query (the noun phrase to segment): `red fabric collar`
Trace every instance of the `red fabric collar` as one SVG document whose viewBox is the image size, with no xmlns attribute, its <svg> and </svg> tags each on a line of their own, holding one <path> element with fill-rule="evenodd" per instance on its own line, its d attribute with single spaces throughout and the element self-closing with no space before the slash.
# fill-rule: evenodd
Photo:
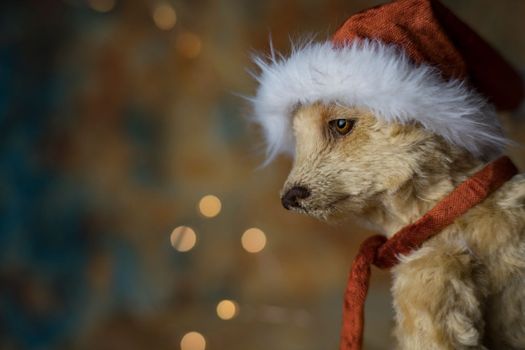
<svg viewBox="0 0 525 350">
<path fill-rule="evenodd" d="M 372 263 L 380 268 L 390 268 L 398 264 L 398 255 L 407 255 L 416 250 L 427 240 L 435 235 L 451 224 L 459 217 L 478 204 L 515 175 L 519 171 L 508 157 L 504 156 L 488 164 L 488 165 L 458 186 L 420 219 L 397 232 L 389 239 L 381 235 L 374 235 L 365 240 L 361 245 L 357 255 L 353 261 L 345 294 L 342 331 L 340 345 L 340 350 L 360 350 L 362 346 L 364 322 L 364 306 L 368 289 Z"/>
</svg>

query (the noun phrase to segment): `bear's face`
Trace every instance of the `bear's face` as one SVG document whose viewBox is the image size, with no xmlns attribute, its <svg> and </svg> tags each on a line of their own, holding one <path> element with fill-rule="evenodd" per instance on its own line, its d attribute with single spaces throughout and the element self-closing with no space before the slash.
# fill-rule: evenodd
<svg viewBox="0 0 525 350">
<path fill-rule="evenodd" d="M 369 208 L 377 205 L 383 195 L 394 193 L 411 179 L 423 160 L 428 160 L 428 154 L 434 152 L 442 143 L 431 133 L 416 125 L 403 125 L 382 121 L 368 111 L 335 105 L 324 105 L 319 103 L 298 108 L 293 117 L 293 130 L 295 141 L 295 155 L 293 167 L 281 193 L 283 205 L 288 209 L 304 213 L 321 219 L 328 220 L 344 217 L 348 214 L 363 214 Z"/>
</svg>

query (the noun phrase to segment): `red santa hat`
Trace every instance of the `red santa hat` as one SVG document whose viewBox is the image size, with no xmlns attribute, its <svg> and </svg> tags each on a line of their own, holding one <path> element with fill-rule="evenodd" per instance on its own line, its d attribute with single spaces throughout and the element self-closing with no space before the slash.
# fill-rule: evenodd
<svg viewBox="0 0 525 350">
<path fill-rule="evenodd" d="M 293 153 L 293 137 L 290 125 L 292 111 L 298 106 L 315 102 L 332 103 L 368 108 L 379 118 L 402 123 L 416 122 L 454 144 L 464 148 L 479 158 L 491 158 L 498 154 L 506 143 L 495 110 L 505 110 L 517 108 L 524 95 L 523 81 L 518 73 L 486 42 L 437 0 L 398 0 L 353 15 L 337 30 L 331 41 L 307 43 L 293 48 L 289 57 L 278 56 L 272 51 L 269 59 L 255 58 L 262 73 L 257 77 L 260 84 L 253 102 L 256 121 L 261 124 L 266 138 L 269 160 L 279 153 Z"/>
</svg>

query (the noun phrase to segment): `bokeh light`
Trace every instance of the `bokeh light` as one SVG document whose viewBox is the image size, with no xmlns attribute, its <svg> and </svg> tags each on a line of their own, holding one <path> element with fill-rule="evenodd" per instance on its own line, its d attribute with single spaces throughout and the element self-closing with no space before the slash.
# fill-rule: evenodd
<svg viewBox="0 0 525 350">
<path fill-rule="evenodd" d="M 88 0 L 88 3 L 91 8 L 96 11 L 104 13 L 110 11 L 114 8 L 116 4 L 116 0 Z"/>
<path fill-rule="evenodd" d="M 200 213 L 204 216 L 208 218 L 211 218 L 216 216 L 220 213 L 222 206 L 221 202 L 219 198 L 213 195 L 207 195 L 200 199 L 198 206 Z"/>
<path fill-rule="evenodd" d="M 241 238 L 241 244 L 245 250 L 251 253 L 257 253 L 261 251 L 265 248 L 266 244 L 266 237 L 265 233 L 261 230 L 257 228 L 250 228 L 244 232 Z"/>
<path fill-rule="evenodd" d="M 171 244 L 177 251 L 182 252 L 186 252 L 192 249 L 196 245 L 197 237 L 195 231 L 191 228 L 187 226 L 179 226 L 174 229 L 171 234 L 170 239 Z"/>
<path fill-rule="evenodd" d="M 238 315 L 239 309 L 238 305 L 235 301 L 229 300 L 221 300 L 217 305 L 216 311 L 219 318 L 223 319 L 224 320 L 230 320 L 234 318 Z"/>
<path fill-rule="evenodd" d="M 167 3 L 162 2 L 158 4 L 153 11 L 153 20 L 155 24 L 159 29 L 164 30 L 170 30 L 175 26 L 177 19 L 176 13 L 173 7 Z"/>
<path fill-rule="evenodd" d="M 176 43 L 176 48 L 179 53 L 183 56 L 190 59 L 197 57 L 200 53 L 202 49 L 202 43 L 200 38 L 195 34 L 188 32 L 179 34 L 177 38 Z"/>
<path fill-rule="evenodd" d="M 190 332 L 185 334 L 182 338 L 180 343 L 181 349 L 182 350 L 205 350 L 206 346 L 206 342 L 204 336 L 201 334 L 197 332 Z"/>
</svg>

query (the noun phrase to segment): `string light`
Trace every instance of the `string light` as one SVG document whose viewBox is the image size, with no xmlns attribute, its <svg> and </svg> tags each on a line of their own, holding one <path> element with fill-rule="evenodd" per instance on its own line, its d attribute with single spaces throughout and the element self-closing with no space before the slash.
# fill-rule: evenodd
<svg viewBox="0 0 525 350">
<path fill-rule="evenodd" d="M 205 350 L 206 346 L 206 342 L 204 336 L 201 334 L 197 332 L 189 332 L 184 335 L 181 340 L 180 344 L 181 350 Z"/>
<path fill-rule="evenodd" d="M 216 216 L 220 213 L 222 206 L 221 202 L 219 198 L 213 195 L 207 195 L 200 199 L 198 206 L 200 213 L 204 216 L 208 218 L 211 218 Z"/>
<path fill-rule="evenodd" d="M 234 318 L 238 315 L 239 309 L 238 305 L 235 301 L 229 300 L 221 300 L 217 305 L 216 311 L 219 318 L 223 319 L 224 320 L 230 320 Z"/>
<path fill-rule="evenodd" d="M 196 245 L 197 237 L 194 230 L 187 226 L 180 226 L 175 228 L 172 232 L 170 236 L 170 240 L 171 244 L 177 251 L 182 252 L 186 252 L 190 250 Z"/>
<path fill-rule="evenodd" d="M 197 57 L 200 53 L 202 49 L 202 43 L 200 38 L 195 34 L 189 32 L 185 32 L 178 35 L 176 42 L 176 48 L 180 54 L 187 58 L 191 59 Z"/>
<path fill-rule="evenodd" d="M 241 238 L 241 244 L 245 250 L 251 253 L 257 253 L 261 251 L 265 248 L 266 244 L 266 237 L 265 233 L 261 230 L 257 228 L 250 228 L 244 232 Z"/>
<path fill-rule="evenodd" d="M 111 11 L 115 6 L 116 4 L 116 0 L 88 0 L 88 3 L 90 7 L 94 10 L 99 12 L 104 13 Z"/>
<path fill-rule="evenodd" d="M 177 20 L 176 12 L 175 12 L 174 8 L 167 3 L 163 2 L 158 4 L 153 11 L 153 20 L 155 24 L 159 29 L 164 30 L 168 30 L 172 29 L 175 25 Z"/>
</svg>

